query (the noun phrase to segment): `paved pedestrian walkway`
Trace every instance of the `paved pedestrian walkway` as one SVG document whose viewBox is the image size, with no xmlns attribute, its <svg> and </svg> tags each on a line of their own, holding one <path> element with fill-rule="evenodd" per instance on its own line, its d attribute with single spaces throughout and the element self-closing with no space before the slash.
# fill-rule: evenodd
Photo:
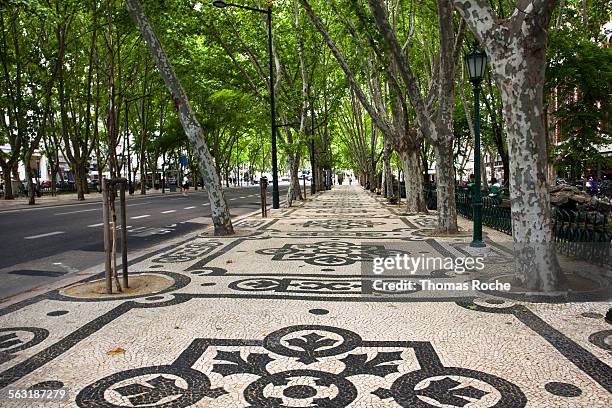
<svg viewBox="0 0 612 408">
<path fill-rule="evenodd" d="M 509 283 L 513 257 L 507 239 L 487 229 L 488 249 L 483 255 L 483 269 L 469 271 L 461 265 L 468 256 L 469 233 L 447 238 L 433 237 L 434 215 L 404 216 L 358 186 L 340 186 L 319 195 L 299 207 L 272 212 L 269 219 L 253 217 L 238 222 L 236 236 L 220 238 L 206 230 L 137 260 L 130 266 L 133 281 L 138 276 L 156 275 L 157 293 L 120 297 L 89 296 L 81 290 L 63 288 L 0 309 L 0 386 L 67 391 L 67 400 L 30 402 L 0 401 L 2 407 L 255 407 L 608 407 L 612 406 L 612 327 L 603 320 L 610 298 L 603 281 L 600 291 L 569 295 L 570 302 L 529 303 L 518 290 L 508 292 L 493 285 Z M 415 274 L 375 269 L 381 259 L 421 259 Z M 475 280 L 492 284 L 488 289 L 471 283 Z M 393 291 L 391 283 L 404 285 L 403 291 Z M 443 265 L 428 260 L 443 259 Z"/>
</svg>

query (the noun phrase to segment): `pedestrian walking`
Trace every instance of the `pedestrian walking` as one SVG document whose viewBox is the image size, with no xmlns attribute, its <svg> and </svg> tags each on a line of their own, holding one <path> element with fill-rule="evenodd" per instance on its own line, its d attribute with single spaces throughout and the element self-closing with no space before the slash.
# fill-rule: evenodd
<svg viewBox="0 0 612 408">
<path fill-rule="evenodd" d="M 189 179 L 187 175 L 185 175 L 183 179 L 182 187 L 183 189 L 183 196 L 187 196 L 187 193 L 189 189 Z"/>
</svg>

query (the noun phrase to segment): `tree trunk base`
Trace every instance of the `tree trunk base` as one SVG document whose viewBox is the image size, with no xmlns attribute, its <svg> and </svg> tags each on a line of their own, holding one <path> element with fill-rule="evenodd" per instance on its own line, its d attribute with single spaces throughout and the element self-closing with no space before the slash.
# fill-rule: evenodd
<svg viewBox="0 0 612 408">
<path fill-rule="evenodd" d="M 460 232 L 458 228 L 445 228 L 447 229 L 441 228 L 437 228 L 433 231 L 433 235 L 438 236 L 454 236 L 458 234 Z"/>
<path fill-rule="evenodd" d="M 228 225 L 230 226 L 215 226 L 214 232 L 214 236 L 230 236 L 235 234 L 235 232 L 232 225 Z"/>
</svg>

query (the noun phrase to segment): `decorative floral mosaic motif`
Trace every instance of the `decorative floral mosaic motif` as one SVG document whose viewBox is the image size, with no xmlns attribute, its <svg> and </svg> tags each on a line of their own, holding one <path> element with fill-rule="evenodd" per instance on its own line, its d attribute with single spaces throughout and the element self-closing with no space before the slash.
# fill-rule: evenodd
<svg viewBox="0 0 612 408">
<path fill-rule="evenodd" d="M 103 407 L 187 407 L 197 403 L 201 406 L 222 407 L 345 407 L 358 400 L 389 406 L 425 408 L 443 406 L 463 406 L 521 408 L 528 402 L 523 392 L 515 385 L 497 376 L 466 368 L 444 366 L 430 343 L 419 341 L 366 341 L 353 331 L 331 326 L 299 325 L 286 327 L 271 333 L 262 340 L 249 340 L 195 339 L 171 365 L 146 367 L 120 372 L 99 380 L 82 390 L 77 397 L 77 405 L 84 408 Z M 407 366 L 420 368 L 406 372 Z M 232 384 L 231 389 L 225 389 L 224 384 Z"/>
</svg>

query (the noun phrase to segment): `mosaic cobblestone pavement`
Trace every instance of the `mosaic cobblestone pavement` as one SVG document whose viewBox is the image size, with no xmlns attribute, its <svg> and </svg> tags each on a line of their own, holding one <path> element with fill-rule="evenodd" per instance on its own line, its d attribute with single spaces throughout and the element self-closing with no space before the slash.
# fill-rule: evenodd
<svg viewBox="0 0 612 408">
<path fill-rule="evenodd" d="M 158 293 L 119 299 L 76 298 L 61 289 L 0 309 L 0 387 L 68 389 L 69 400 L 31 403 L 0 400 L 1 407 L 321 407 L 612 407 L 612 327 L 602 319 L 610 299 L 565 303 L 530 303 L 506 297 L 501 292 L 426 293 L 421 287 L 398 296 L 378 293 L 370 284 L 373 277 L 364 266 L 376 256 L 398 254 L 455 258 L 464 255 L 469 237 L 433 238 L 430 233 L 435 223 L 434 216 L 402 216 L 359 187 L 341 186 L 320 195 L 300 207 L 273 213 L 271 218 L 252 217 L 236 223 L 237 236 L 219 239 L 203 232 L 140 259 L 131 266 L 131 274 L 156 274 L 172 279 L 172 286 Z M 437 269 L 420 271 L 422 277 L 441 283 L 485 279 L 511 273 L 512 253 L 500 239 L 487 254 L 485 270 L 476 274 Z M 489 239 L 498 236 L 488 229 Z"/>
</svg>

